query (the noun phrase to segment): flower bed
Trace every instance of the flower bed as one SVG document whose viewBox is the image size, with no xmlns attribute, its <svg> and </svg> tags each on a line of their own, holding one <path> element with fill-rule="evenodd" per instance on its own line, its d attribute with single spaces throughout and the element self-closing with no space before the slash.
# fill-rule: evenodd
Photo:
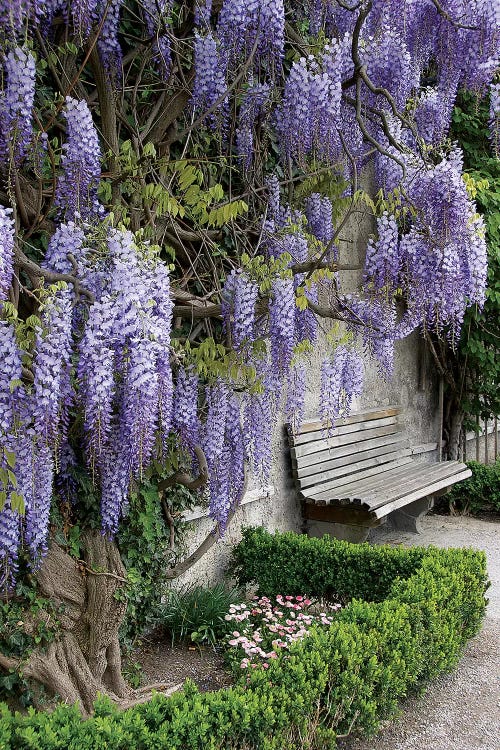
<svg viewBox="0 0 500 750">
<path fill-rule="evenodd" d="M 239 629 L 233 631 L 225 640 L 230 648 L 228 654 L 231 662 L 239 662 L 240 669 L 256 668 L 260 666 L 265 669 L 269 669 L 269 663 L 280 655 L 285 658 L 284 651 L 289 651 L 292 645 L 308 635 L 313 626 L 330 627 L 333 621 L 333 616 L 341 605 L 327 603 L 323 605 L 324 612 L 315 602 L 303 595 L 291 596 L 277 595 L 273 601 L 267 597 L 254 596 L 252 602 L 232 605 L 224 620 L 236 625 Z"/>
<path fill-rule="evenodd" d="M 101 698 L 91 719 L 82 720 L 76 707 L 61 705 L 51 714 L 33 711 L 25 716 L 0 710 L 0 749 L 29 750 L 251 750 L 325 750 L 336 747 L 336 735 L 355 729 L 374 731 L 381 719 L 393 714 L 401 698 L 421 683 L 454 666 L 468 638 L 478 630 L 485 609 L 486 569 L 485 554 L 475 550 L 397 549 L 315 539 L 293 534 L 270 535 L 261 529 L 249 529 L 235 551 L 233 568 L 241 582 L 259 586 L 259 597 L 270 597 L 287 590 L 295 599 L 305 591 L 318 598 L 336 593 L 344 603 L 330 626 L 312 627 L 307 636 L 290 645 L 285 657 L 270 660 L 268 668 L 245 669 L 235 687 L 201 695 L 190 682 L 180 692 L 168 698 L 158 695 L 146 704 L 121 712 Z"/>
</svg>

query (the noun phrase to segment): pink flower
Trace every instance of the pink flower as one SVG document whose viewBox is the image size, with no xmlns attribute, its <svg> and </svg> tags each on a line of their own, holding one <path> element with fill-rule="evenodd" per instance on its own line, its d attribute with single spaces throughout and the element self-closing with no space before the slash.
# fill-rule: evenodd
<svg viewBox="0 0 500 750">
<path fill-rule="evenodd" d="M 304 597 L 299 595 L 297 596 L 296 597 L 296 601 L 301 602 L 304 600 Z"/>
</svg>

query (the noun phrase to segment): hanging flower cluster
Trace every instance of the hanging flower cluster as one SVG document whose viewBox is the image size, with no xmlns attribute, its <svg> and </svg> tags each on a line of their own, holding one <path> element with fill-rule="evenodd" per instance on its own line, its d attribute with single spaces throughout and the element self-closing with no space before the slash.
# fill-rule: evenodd
<svg viewBox="0 0 500 750">
<path fill-rule="evenodd" d="M 8 291 L 11 285 L 13 270 L 14 242 L 15 225 L 12 216 L 12 209 L 8 209 L 0 205 L 0 301 L 8 299 Z"/>
<path fill-rule="evenodd" d="M 321 369 L 320 415 L 329 432 L 333 429 L 338 418 L 347 415 L 351 408 L 353 398 L 361 394 L 363 385 L 363 360 L 356 351 L 341 345 L 336 348 L 333 358 L 324 359 Z"/>
<path fill-rule="evenodd" d="M 32 137 L 32 114 L 35 92 L 35 59 L 30 51 L 22 47 L 15 47 L 6 56 L 4 66 L 6 83 L 4 89 L 0 94 L 0 162 L 5 166 L 11 159 L 18 164 L 26 154 Z"/>
<path fill-rule="evenodd" d="M 77 219 L 87 220 L 101 211 L 97 198 L 97 187 L 101 172 L 100 166 L 101 154 L 97 135 L 87 103 L 82 100 L 78 101 L 68 96 L 66 100 L 65 114 L 67 125 L 67 138 L 63 148 L 62 165 L 63 171 L 58 181 L 55 202 L 67 222 Z"/>
</svg>

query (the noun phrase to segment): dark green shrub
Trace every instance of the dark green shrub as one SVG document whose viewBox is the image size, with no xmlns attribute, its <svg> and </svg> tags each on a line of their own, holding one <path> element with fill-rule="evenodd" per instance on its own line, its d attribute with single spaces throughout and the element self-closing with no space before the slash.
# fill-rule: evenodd
<svg viewBox="0 0 500 750">
<path fill-rule="evenodd" d="M 159 608 L 159 623 L 167 630 L 173 641 L 191 641 L 197 643 L 208 643 L 214 646 L 228 630 L 229 626 L 224 619 L 229 610 L 230 605 L 240 602 L 243 596 L 239 589 L 229 588 L 223 583 L 210 587 L 196 586 L 180 591 L 172 590 L 168 592 L 166 603 Z"/>
<path fill-rule="evenodd" d="M 275 659 L 266 670 L 256 669 L 244 675 L 235 687 L 201 695 L 192 683 L 187 682 L 183 690 L 168 698 L 158 695 L 146 703 L 120 713 L 107 698 L 98 700 L 93 718 L 83 721 L 75 708 L 61 705 L 51 714 L 33 711 L 24 716 L 0 709 L 0 750 L 221 750 L 333 750 L 336 734 L 358 728 L 372 733 L 381 719 L 394 713 L 399 700 L 421 682 L 453 667 L 466 640 L 478 630 L 485 609 L 486 569 L 485 553 L 471 550 L 401 549 L 355 545 L 328 539 L 319 540 L 291 534 L 270 535 L 260 529 L 248 530 L 235 552 L 234 565 L 242 583 L 256 583 L 263 594 L 270 595 L 283 585 L 282 591 L 320 596 L 329 591 L 342 591 L 346 600 L 351 592 L 356 596 L 338 615 L 329 629 L 312 629 L 310 635 L 292 646 L 287 659 Z M 359 598 L 360 591 L 367 595 L 365 602 Z"/>
<path fill-rule="evenodd" d="M 493 464 L 486 465 L 472 461 L 467 462 L 467 466 L 471 469 L 472 473 L 471 477 L 455 485 L 446 497 L 449 506 L 460 512 L 473 514 L 483 511 L 494 511 L 500 513 L 500 459 Z"/>
<path fill-rule="evenodd" d="M 396 577 L 407 578 L 416 571 L 426 551 L 420 548 L 402 549 L 364 544 L 353 544 L 337 540 L 313 538 L 292 533 L 271 535 L 261 528 L 250 528 L 243 531 L 243 541 L 234 549 L 230 566 L 231 573 L 243 584 L 257 583 L 259 594 L 270 596 L 284 593 L 293 595 L 304 594 L 345 602 L 355 598 L 371 601 L 380 601 L 386 598 Z"/>
</svg>

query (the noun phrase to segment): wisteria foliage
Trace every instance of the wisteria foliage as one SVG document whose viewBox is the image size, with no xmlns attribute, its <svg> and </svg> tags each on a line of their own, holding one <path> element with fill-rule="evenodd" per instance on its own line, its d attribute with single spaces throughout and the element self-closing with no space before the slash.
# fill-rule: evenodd
<svg viewBox="0 0 500 750">
<path fill-rule="evenodd" d="M 500 9 L 496 0 L 370 0 L 348 6 L 332 0 L 293 1 L 197 0 L 192 15 L 181 2 L 148 0 L 130 11 L 127 1 L 0 0 L 0 179 L 5 205 L 0 205 L 0 457 L 15 455 L 15 483 L 8 480 L 0 510 L 0 588 L 13 584 L 20 551 L 25 548 L 35 568 L 47 548 L 48 521 L 52 492 L 74 503 L 71 467 L 82 459 L 101 495 L 102 531 L 113 537 L 127 508 L 131 485 L 140 480 L 153 458 L 161 461 L 174 442 L 196 469 L 196 448 L 201 446 L 208 464 L 210 512 L 222 533 L 242 494 L 248 462 L 259 482 L 267 483 L 272 463 L 272 438 L 281 408 L 296 431 L 303 416 L 309 352 L 318 335 L 317 305 L 332 302 L 349 335 L 334 340 L 331 353 L 322 363 L 319 411 L 330 431 L 363 391 L 363 352 L 377 359 L 382 374 L 392 374 L 395 342 L 420 326 L 456 341 L 467 305 L 484 303 L 487 268 L 483 225 L 461 175 L 461 154 L 446 141 L 456 92 L 463 86 L 490 98 L 492 151 L 498 156 L 499 86 L 494 77 L 499 64 Z M 151 59 L 150 84 L 159 87 L 143 134 L 157 127 L 163 98 L 178 85 L 172 107 L 183 97 L 187 140 L 194 126 L 204 134 L 197 153 L 217 141 L 221 156 L 261 200 L 248 238 L 261 264 L 231 262 L 219 297 L 222 334 L 232 363 L 224 374 L 198 372 L 195 361 L 172 345 L 171 271 L 160 252 L 115 217 L 98 188 L 105 182 L 116 200 L 118 157 L 108 175 L 102 165 L 116 146 L 101 121 L 94 94 L 84 97 L 86 81 L 96 79 L 100 108 L 143 95 L 139 87 L 124 86 L 124 75 L 134 60 L 130 42 L 141 34 L 142 71 Z M 297 202 L 290 198 L 290 185 L 316 169 L 342 174 L 348 187 L 343 197 L 354 200 L 360 175 L 373 166 L 377 186 L 387 193 L 398 187 L 397 211 L 384 207 L 368 246 L 361 294 L 345 294 L 338 272 L 339 244 L 330 194 L 314 186 Z M 64 93 L 40 107 L 45 91 L 36 94 L 37 63 L 45 54 L 39 43 L 57 44 L 61 27 L 76 50 L 69 72 L 50 69 Z M 29 326 L 23 311 L 13 314 L 19 295 L 19 260 L 32 248 L 48 281 Z M 51 204 L 45 216 L 37 209 L 46 242 L 33 247 L 22 223 L 30 207 L 16 205 L 22 179 L 43 182 L 48 170 L 54 179 L 41 198 Z M 173 127 L 158 146 L 161 162 L 157 183 L 172 189 L 163 169 L 178 130 Z M 133 127 L 135 111 L 124 110 L 119 121 L 122 142 Z M 133 180 L 153 152 L 139 149 L 131 171 Z M 274 159 L 258 149 L 262 130 Z M 47 131 L 63 143 L 57 159 Z M 146 145 L 140 131 L 125 143 Z M 17 497 L 23 497 L 24 516 L 15 509 Z M 94 73 L 77 81 L 88 62 Z M 262 183 L 251 186 L 257 169 Z M 77 424 L 80 444 L 73 444 Z"/>
</svg>

